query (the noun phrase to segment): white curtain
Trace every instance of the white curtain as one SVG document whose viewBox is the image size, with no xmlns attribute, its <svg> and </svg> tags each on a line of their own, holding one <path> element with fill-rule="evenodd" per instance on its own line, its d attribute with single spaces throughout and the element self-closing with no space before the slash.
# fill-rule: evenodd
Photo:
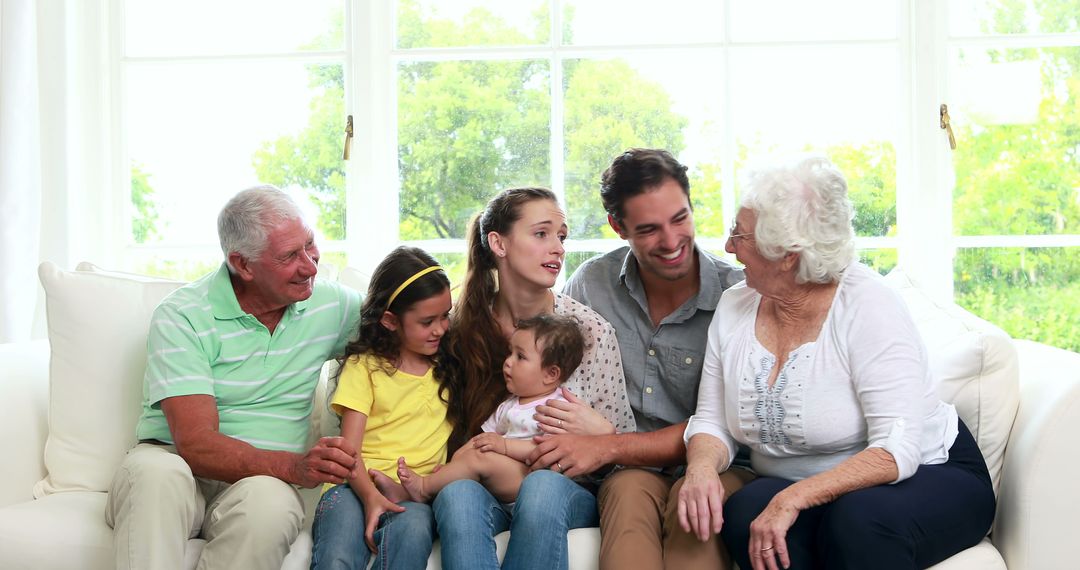
<svg viewBox="0 0 1080 570">
<path fill-rule="evenodd" d="M 38 262 L 41 213 L 41 154 L 40 135 L 37 2 L 33 0 L 0 0 L 0 343 L 30 339 L 38 295 L 36 268 Z"/>
</svg>

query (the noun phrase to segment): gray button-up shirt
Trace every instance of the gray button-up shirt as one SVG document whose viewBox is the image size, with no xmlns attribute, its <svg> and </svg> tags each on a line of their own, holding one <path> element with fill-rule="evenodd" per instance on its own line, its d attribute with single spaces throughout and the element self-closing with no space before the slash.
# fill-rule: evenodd
<svg viewBox="0 0 1080 570">
<path fill-rule="evenodd" d="M 627 245 L 614 251 L 591 258 L 579 267 L 565 285 L 564 292 L 600 313 L 615 329 L 621 353 L 627 392 L 639 432 L 651 432 L 687 420 L 695 411 L 708 328 L 723 290 L 743 279 L 743 273 L 727 262 L 694 246 L 700 266 L 700 285 L 698 293 L 665 318 L 654 329 L 649 313 L 645 290 L 640 278 L 637 260 Z"/>
</svg>

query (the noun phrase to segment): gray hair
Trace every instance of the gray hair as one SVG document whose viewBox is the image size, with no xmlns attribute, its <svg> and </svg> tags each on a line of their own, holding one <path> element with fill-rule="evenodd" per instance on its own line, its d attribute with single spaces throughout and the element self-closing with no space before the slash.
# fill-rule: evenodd
<svg viewBox="0 0 1080 570">
<path fill-rule="evenodd" d="M 795 278 L 797 283 L 829 283 L 838 281 L 842 271 L 855 259 L 854 234 L 852 223 L 854 209 L 847 195 L 847 184 L 841 172 L 825 156 L 804 156 L 792 161 L 751 169 L 744 182 L 741 206 L 753 210 L 757 215 L 756 226 L 753 230 L 757 249 L 765 258 L 776 261 L 791 251 L 800 255 Z"/>
<path fill-rule="evenodd" d="M 303 219 L 302 213 L 297 205 L 286 193 L 271 185 L 261 185 L 242 190 L 229 200 L 219 214 L 217 224 L 220 244 L 230 271 L 235 269 L 228 260 L 230 254 L 234 252 L 249 260 L 255 260 L 262 254 L 268 244 L 268 236 L 273 227 L 285 220 Z"/>
</svg>

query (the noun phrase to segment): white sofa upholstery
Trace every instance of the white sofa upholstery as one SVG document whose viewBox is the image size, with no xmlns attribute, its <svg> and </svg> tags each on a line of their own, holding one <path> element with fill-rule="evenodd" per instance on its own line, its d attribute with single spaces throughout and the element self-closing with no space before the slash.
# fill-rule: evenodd
<svg viewBox="0 0 1080 570">
<path fill-rule="evenodd" d="M 4 468 L 0 470 L 0 568 L 112 568 L 111 531 L 104 521 L 105 490 L 126 449 L 134 442 L 133 426 L 138 414 L 146 332 L 151 308 L 180 283 L 101 271 L 86 263 L 70 273 L 47 263 L 39 271 L 47 296 L 50 341 L 0 345 L 0 438 Z M 899 272 L 888 278 L 907 301 L 929 349 L 932 365 L 942 379 L 941 396 L 955 404 L 975 435 L 990 468 L 1000 501 L 992 537 L 934 567 L 940 569 L 1046 569 L 1071 567 L 1071 541 L 1080 529 L 1075 514 L 1080 508 L 1080 488 L 1071 484 L 1080 465 L 1073 440 L 1080 431 L 1080 355 L 1029 341 L 1013 341 L 996 328 L 955 306 L 935 305 Z M 571 569 L 597 568 L 598 530 L 577 529 L 570 533 Z M 310 536 L 306 531 L 296 540 L 284 568 L 306 568 L 310 557 Z M 198 539 L 189 541 L 185 567 L 193 568 L 204 543 Z M 312 434 L 326 429 L 326 417 L 315 413 Z M 357 273 L 343 270 L 339 280 L 356 284 Z M 316 495 L 308 491 L 308 524 Z M 506 532 L 498 538 L 500 552 L 505 548 Z M 439 568 L 437 550 L 428 566 Z"/>
</svg>

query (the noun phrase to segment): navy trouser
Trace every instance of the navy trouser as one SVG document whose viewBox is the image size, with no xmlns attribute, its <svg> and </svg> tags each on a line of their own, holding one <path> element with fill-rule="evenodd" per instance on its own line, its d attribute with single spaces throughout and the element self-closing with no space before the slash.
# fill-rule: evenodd
<svg viewBox="0 0 1080 570">
<path fill-rule="evenodd" d="M 904 569 L 927 568 L 979 542 L 989 531 L 995 513 L 995 499 L 989 474 L 982 456 L 968 428 L 960 421 L 958 434 L 946 463 L 937 465 L 921 465 L 913 476 L 895 485 L 881 485 L 849 493 L 830 503 L 802 511 L 786 537 L 792 569 Z M 774 477 L 759 477 L 732 495 L 724 506 L 722 537 L 731 555 L 742 569 L 752 569 L 748 551 L 750 523 L 762 512 L 774 495 L 794 482 Z"/>
</svg>

